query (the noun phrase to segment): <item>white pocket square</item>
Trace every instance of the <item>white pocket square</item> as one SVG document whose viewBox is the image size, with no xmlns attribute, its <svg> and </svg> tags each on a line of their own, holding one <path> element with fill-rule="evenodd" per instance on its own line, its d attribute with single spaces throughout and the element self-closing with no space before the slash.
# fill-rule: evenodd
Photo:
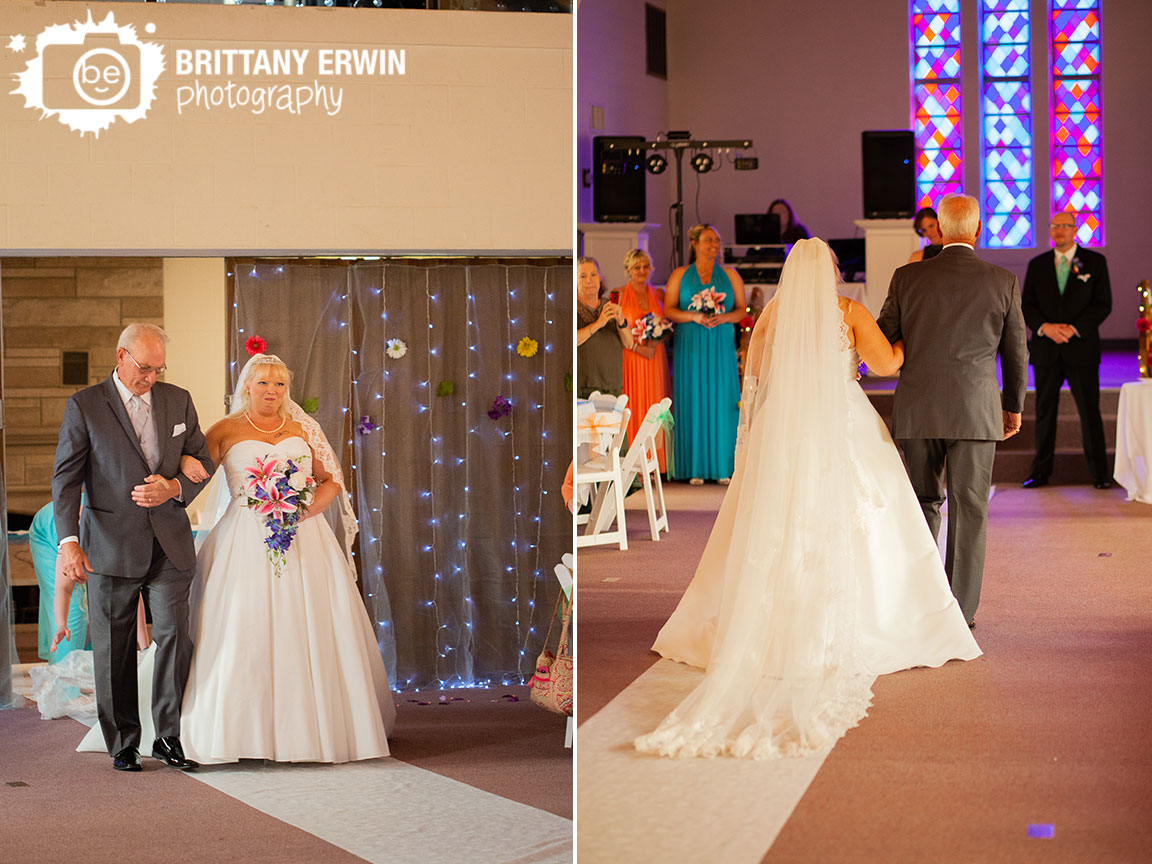
<svg viewBox="0 0 1152 864">
<path fill-rule="evenodd" d="M 1080 281 L 1085 282 L 1089 280 L 1091 274 L 1081 274 L 1077 276 Z"/>
<path fill-rule="evenodd" d="M 180 423 L 173 427 L 172 437 L 175 437 L 186 431 L 186 424 Z"/>
</svg>

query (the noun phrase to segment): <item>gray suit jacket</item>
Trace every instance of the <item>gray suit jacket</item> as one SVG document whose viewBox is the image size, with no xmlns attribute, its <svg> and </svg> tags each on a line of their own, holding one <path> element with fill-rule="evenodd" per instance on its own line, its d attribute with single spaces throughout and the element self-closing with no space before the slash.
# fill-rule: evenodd
<svg viewBox="0 0 1152 864">
<path fill-rule="evenodd" d="M 170 478 L 178 476 L 183 492 L 183 503 L 174 498 L 155 508 L 144 508 L 131 501 L 131 491 L 151 472 L 117 388 L 111 376 L 103 382 L 77 392 L 68 400 L 59 434 L 52 485 L 56 528 L 60 538 L 77 534 L 95 572 L 107 576 L 142 576 L 150 565 L 155 537 L 174 568 L 187 571 L 195 566 L 195 548 L 185 508 L 208 482 L 195 483 L 178 471 L 182 454 L 196 457 L 211 475 L 213 468 L 190 395 L 184 389 L 157 381 L 150 390 L 161 458 L 155 473 Z M 82 520 L 79 512 L 81 486 L 88 492 Z"/>
<path fill-rule="evenodd" d="M 1019 414 L 1023 410 L 1027 379 L 1026 335 L 1017 280 L 1011 272 L 981 260 L 966 246 L 951 246 L 930 260 L 905 265 L 896 270 L 877 323 L 889 341 L 904 339 L 906 356 L 894 398 L 894 437 L 984 440 L 1003 440 L 1003 410 Z M 996 375 L 996 354 L 1001 354 L 1004 393 L 1001 397 Z"/>
</svg>

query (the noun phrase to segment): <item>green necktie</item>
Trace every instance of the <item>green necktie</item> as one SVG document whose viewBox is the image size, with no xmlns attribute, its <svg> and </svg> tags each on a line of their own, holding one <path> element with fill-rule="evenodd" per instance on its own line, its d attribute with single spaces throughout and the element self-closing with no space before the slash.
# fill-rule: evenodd
<svg viewBox="0 0 1152 864">
<path fill-rule="evenodd" d="M 1070 271 L 1070 266 L 1066 256 L 1060 256 L 1057 261 L 1056 268 L 1056 273 L 1059 291 L 1062 296 L 1064 294 Z"/>
</svg>

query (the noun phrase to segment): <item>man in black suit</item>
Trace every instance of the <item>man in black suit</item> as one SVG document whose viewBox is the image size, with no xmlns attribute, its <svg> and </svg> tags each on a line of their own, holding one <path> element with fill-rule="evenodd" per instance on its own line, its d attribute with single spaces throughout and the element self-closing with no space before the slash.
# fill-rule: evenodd
<svg viewBox="0 0 1152 864">
<path fill-rule="evenodd" d="M 1105 256 L 1076 245 L 1077 221 L 1073 213 L 1055 213 L 1049 229 L 1055 248 L 1030 260 L 1023 288 L 1022 308 L 1025 320 L 1033 335 L 1029 347 L 1036 383 L 1036 453 L 1024 489 L 1047 485 L 1053 468 L 1059 396 L 1062 383 L 1067 380 L 1080 417 L 1083 447 L 1097 489 L 1110 489 L 1103 425 L 1099 405 L 1099 372 L 1101 349 L 1098 328 L 1112 310 L 1109 276 Z"/>
<path fill-rule="evenodd" d="M 207 482 L 191 480 L 182 470 L 182 455 L 190 455 L 201 464 L 205 476 L 211 475 L 212 465 L 189 393 L 156 379 L 165 369 L 167 335 L 155 325 L 131 324 L 122 332 L 117 348 L 117 367 L 102 383 L 80 390 L 68 400 L 59 436 L 52 487 L 59 546 L 58 577 L 87 584 L 98 718 L 116 770 L 141 771 L 136 659 L 136 610 L 141 589 L 147 588 L 156 645 L 152 714 L 156 733 L 152 756 L 184 771 L 198 766 L 185 757 L 179 739 L 181 702 L 193 651 L 189 625 L 189 592 L 195 564 L 194 540 L 185 509 Z M 80 489 L 86 489 L 89 503 L 80 514 Z"/>
</svg>

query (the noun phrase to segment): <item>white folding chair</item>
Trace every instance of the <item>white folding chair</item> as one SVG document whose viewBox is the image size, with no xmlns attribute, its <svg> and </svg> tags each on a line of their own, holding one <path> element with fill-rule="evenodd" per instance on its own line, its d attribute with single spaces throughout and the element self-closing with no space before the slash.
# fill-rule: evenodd
<svg viewBox="0 0 1152 864">
<path fill-rule="evenodd" d="M 620 550 L 627 550 L 627 537 L 623 503 L 626 488 L 623 484 L 620 452 L 627 433 L 627 427 L 630 411 L 625 407 L 621 413 L 619 431 L 612 436 L 605 452 L 593 453 L 588 461 L 576 466 L 573 479 L 576 484 L 588 484 L 592 486 L 592 512 L 587 515 L 577 515 L 577 524 L 588 524 L 585 533 L 577 536 L 577 547 L 613 543 L 618 543 Z M 606 531 L 600 517 L 610 493 L 615 507 L 616 531 Z"/>
<path fill-rule="evenodd" d="M 645 418 L 621 463 L 623 489 L 627 493 L 637 475 L 641 476 L 652 539 L 658 542 L 660 530 L 669 531 L 669 527 L 656 448 L 656 439 L 661 429 L 660 415 L 671 407 L 671 398 L 666 398 L 649 407 Z M 607 500 L 599 516 L 599 525 L 601 529 L 610 524 L 613 514 L 611 507 L 613 501 Z"/>
</svg>

